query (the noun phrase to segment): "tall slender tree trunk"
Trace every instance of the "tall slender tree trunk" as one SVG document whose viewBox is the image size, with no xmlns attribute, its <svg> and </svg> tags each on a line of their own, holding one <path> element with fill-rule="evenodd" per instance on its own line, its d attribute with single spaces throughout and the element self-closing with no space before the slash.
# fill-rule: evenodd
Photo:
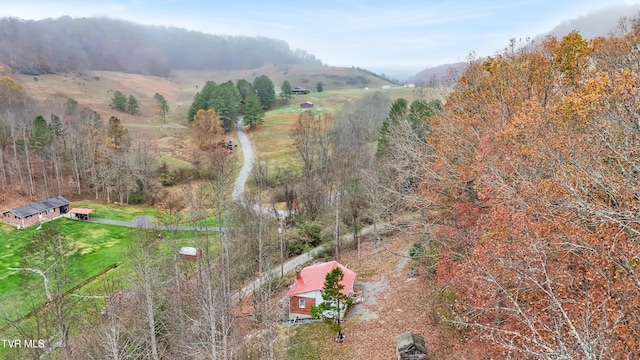
<svg viewBox="0 0 640 360">
<path fill-rule="evenodd" d="M 147 323 L 148 327 L 151 356 L 152 360 L 160 360 L 158 350 L 156 334 L 156 325 L 154 308 L 153 293 L 150 282 L 146 281 L 143 287 L 145 295 L 145 307 L 147 319 Z M 148 265 L 149 264 L 145 264 L 145 271 L 151 271 Z"/>
<path fill-rule="evenodd" d="M 45 198 L 49 198 L 49 192 L 47 179 L 46 164 L 43 163 L 42 172 L 45 194 Z"/>
<path fill-rule="evenodd" d="M 30 189 L 30 197 L 33 198 L 35 194 L 34 177 L 30 157 L 28 145 L 27 146 L 28 142 L 26 135 L 27 134 L 23 134 L 23 145 L 25 155 L 25 159 L 27 164 L 27 168 L 28 172 Z"/>
<path fill-rule="evenodd" d="M 5 189 L 9 184 L 7 180 L 7 176 L 5 160 L 4 153 L 4 148 L 3 144 L 0 144 L 0 185 L 2 185 Z"/>
<path fill-rule="evenodd" d="M 62 190 L 61 179 L 61 175 L 59 165 L 58 156 L 55 150 L 52 153 L 53 164 L 56 177 L 57 190 L 57 194 L 61 196 Z"/>
<path fill-rule="evenodd" d="M 77 189 L 77 194 L 81 194 L 81 190 L 80 173 L 78 163 L 78 157 L 73 145 L 72 144 L 71 152 L 73 161 L 73 165 L 74 173 Z"/>
<path fill-rule="evenodd" d="M 334 255 L 335 260 L 338 260 L 339 256 L 340 244 L 340 229 L 339 225 L 340 203 L 340 193 L 338 192 L 336 193 L 335 206 L 336 206 L 335 213 L 335 227 L 334 231 L 335 241 L 335 257 Z"/>
<path fill-rule="evenodd" d="M 20 189 L 24 191 L 24 180 L 21 167 L 20 162 L 18 158 L 17 143 L 17 139 L 13 121 L 12 119 L 10 127 L 10 131 L 12 140 L 13 160 L 13 166 L 15 170 L 18 174 L 20 181 Z M 9 115 L 12 116 L 14 115 Z"/>
</svg>

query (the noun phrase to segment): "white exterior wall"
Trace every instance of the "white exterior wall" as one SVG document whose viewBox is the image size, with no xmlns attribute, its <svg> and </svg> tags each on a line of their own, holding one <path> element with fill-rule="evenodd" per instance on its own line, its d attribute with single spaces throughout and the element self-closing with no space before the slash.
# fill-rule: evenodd
<svg viewBox="0 0 640 360">
<path fill-rule="evenodd" d="M 315 299 L 316 306 L 320 305 L 321 304 L 323 300 L 322 301 L 321 291 L 318 290 L 314 291 L 298 294 L 295 296 L 311 298 Z"/>
</svg>

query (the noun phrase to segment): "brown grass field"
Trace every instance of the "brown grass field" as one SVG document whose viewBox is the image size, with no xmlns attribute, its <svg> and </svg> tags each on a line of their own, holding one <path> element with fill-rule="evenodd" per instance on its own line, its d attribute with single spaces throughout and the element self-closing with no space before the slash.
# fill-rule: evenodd
<svg viewBox="0 0 640 360">
<path fill-rule="evenodd" d="M 299 103 L 311 100 L 316 108 L 335 113 L 356 99 L 374 91 L 381 91 L 381 86 L 389 83 L 353 68 L 342 68 L 319 65 L 270 65 L 259 69 L 230 71 L 175 71 L 171 76 L 161 77 L 103 71 L 91 71 L 85 74 L 61 74 L 41 75 L 36 83 L 31 75 L 11 75 L 23 85 L 29 95 L 37 101 L 41 112 L 47 119 L 50 112 L 49 102 L 52 95 L 61 94 L 75 99 L 81 107 L 88 107 L 98 112 L 105 122 L 112 116 L 118 117 L 134 136 L 145 136 L 154 139 L 160 160 L 183 167 L 189 160 L 192 147 L 187 120 L 187 111 L 197 91 L 209 80 L 219 83 L 244 79 L 250 81 L 263 74 L 270 77 L 277 93 L 285 79 L 295 86 L 306 87 L 311 90 L 311 94 L 294 97 L 285 105 L 278 100 L 273 110 L 267 112 L 264 124 L 251 131 L 258 161 L 268 161 L 271 168 L 282 167 L 287 168 L 296 167 L 295 153 L 289 134 L 292 124 L 300 112 Z M 137 98 L 139 105 L 139 114 L 132 115 L 111 109 L 110 104 L 115 90 Z M 166 123 L 161 123 L 159 113 L 153 96 L 157 93 L 162 94 L 168 101 L 170 108 Z M 417 96 L 415 90 L 394 86 L 388 93 L 393 98 L 403 97 L 412 100 Z M 316 85 L 319 81 L 324 84 L 324 92 L 316 93 Z M 232 132 L 232 137 L 220 135 L 220 140 L 236 140 Z"/>
</svg>

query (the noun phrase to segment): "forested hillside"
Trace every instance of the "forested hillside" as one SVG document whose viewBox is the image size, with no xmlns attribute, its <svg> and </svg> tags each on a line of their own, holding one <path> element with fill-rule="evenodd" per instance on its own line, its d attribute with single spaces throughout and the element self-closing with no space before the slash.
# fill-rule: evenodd
<svg viewBox="0 0 640 360">
<path fill-rule="evenodd" d="M 292 50 L 286 42 L 270 38 L 258 37 L 214 35 L 174 28 L 143 26 L 124 21 L 105 18 L 62 18 L 30 21 L 13 18 L 0 19 L 0 62 L 22 73 L 34 75 L 48 73 L 93 70 L 104 70 L 155 75 L 167 75 L 171 70 L 190 69 L 212 69 L 225 70 L 257 68 L 266 64 L 320 63 L 315 57 L 302 50 Z"/>
<path fill-rule="evenodd" d="M 625 23 L 615 37 L 584 40 L 576 31 L 561 39 L 549 38 L 513 49 L 487 59 L 471 61 L 441 113 L 429 119 L 426 142 L 412 134 L 412 127 L 399 120 L 389 131 L 389 149 L 384 156 L 393 168 L 382 177 L 380 190 L 387 194 L 390 214 L 404 213 L 405 230 L 425 232 L 426 263 L 431 264 L 444 291 L 450 292 L 450 311 L 442 317 L 462 331 L 480 358 L 613 359 L 639 357 L 640 307 L 640 257 L 640 189 L 638 161 L 640 154 L 639 92 L 640 68 L 637 51 L 640 41 L 640 22 Z M 414 215 L 407 222 L 406 212 Z"/>
</svg>

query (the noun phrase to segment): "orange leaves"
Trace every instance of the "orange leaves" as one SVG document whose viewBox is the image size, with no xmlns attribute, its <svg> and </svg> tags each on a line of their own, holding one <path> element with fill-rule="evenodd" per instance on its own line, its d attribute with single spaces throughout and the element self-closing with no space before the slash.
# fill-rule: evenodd
<svg viewBox="0 0 640 360">
<path fill-rule="evenodd" d="M 215 146 L 215 136 L 218 132 L 218 128 L 220 127 L 220 118 L 214 109 L 206 110 L 200 109 L 196 114 L 192 123 L 191 124 L 193 137 L 200 149 L 204 150 L 212 148 Z"/>
<path fill-rule="evenodd" d="M 588 58 L 589 50 L 587 42 L 583 39 L 578 32 L 574 31 L 565 36 L 559 44 L 554 55 L 554 67 L 567 76 L 571 84 L 575 84 L 579 81 L 583 71 L 585 71 L 588 63 Z"/>
<path fill-rule="evenodd" d="M 460 313 L 470 327 L 497 345 L 509 344 L 511 351 L 530 349 L 546 354 L 551 350 L 570 358 L 589 358 L 588 349 L 612 349 L 611 358 L 618 358 L 637 348 L 640 321 L 631 315 L 640 313 L 640 267 L 640 198 L 639 160 L 640 156 L 640 100 L 637 56 L 629 39 L 598 39 L 587 43 L 575 32 L 559 41 L 550 37 L 541 44 L 471 64 L 446 103 L 445 112 L 432 121 L 433 136 L 428 139 L 436 155 L 430 161 L 431 169 L 446 169 L 448 183 L 422 183 L 420 188 L 437 189 L 428 194 L 441 199 L 431 201 L 448 205 L 447 217 L 434 215 L 446 230 L 432 235 L 449 247 L 440 250 L 439 281 L 453 281 L 467 312 Z"/>
<path fill-rule="evenodd" d="M 588 122 L 604 108 L 604 104 L 609 95 L 609 91 L 608 87 L 609 79 L 606 74 L 600 72 L 596 77 L 587 79 L 584 84 L 574 92 L 565 97 L 556 110 L 557 118 L 556 123 L 561 126 L 581 125 Z"/>
</svg>

